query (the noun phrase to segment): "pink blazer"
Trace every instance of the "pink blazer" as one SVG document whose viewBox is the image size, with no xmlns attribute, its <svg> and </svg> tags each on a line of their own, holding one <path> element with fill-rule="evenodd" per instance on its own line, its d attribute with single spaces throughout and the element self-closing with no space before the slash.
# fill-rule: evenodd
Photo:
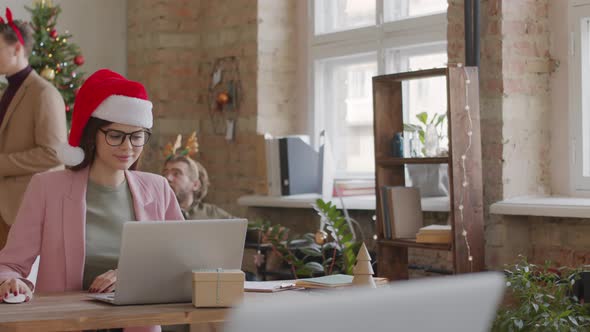
<svg viewBox="0 0 590 332">
<path fill-rule="evenodd" d="M 28 186 L 14 224 L 11 228 L 5 248 L 0 253 L 0 280 L 11 278 L 23 278 L 27 276 L 37 255 L 41 256 L 35 291 L 48 292 L 81 291 L 82 287 L 85 253 L 85 240 L 86 192 L 89 172 L 87 168 L 76 172 L 68 170 L 41 173 L 33 176 Z M 161 220 L 184 220 L 182 213 L 172 190 L 165 179 L 158 175 L 136 171 L 126 171 L 125 174 L 133 199 L 135 214 L 138 221 Z M 158 331 L 159 327 L 132 329 L 136 331 Z"/>
</svg>

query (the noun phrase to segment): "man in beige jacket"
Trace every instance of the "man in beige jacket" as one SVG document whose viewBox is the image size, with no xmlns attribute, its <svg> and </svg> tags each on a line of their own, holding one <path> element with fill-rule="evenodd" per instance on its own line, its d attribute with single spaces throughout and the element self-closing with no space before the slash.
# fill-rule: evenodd
<svg viewBox="0 0 590 332">
<path fill-rule="evenodd" d="M 4 247 L 10 226 L 13 223 L 24 193 L 32 176 L 37 173 L 62 167 L 58 161 L 54 147 L 60 142 L 66 142 L 66 132 L 65 107 L 63 99 L 55 87 L 49 82 L 39 76 L 29 65 L 28 57 L 32 49 L 33 41 L 32 30 L 29 25 L 20 21 L 11 21 L 11 14 L 7 21 L 0 20 L 0 75 L 5 75 L 9 83 L 0 99 L 0 248 Z"/>
</svg>

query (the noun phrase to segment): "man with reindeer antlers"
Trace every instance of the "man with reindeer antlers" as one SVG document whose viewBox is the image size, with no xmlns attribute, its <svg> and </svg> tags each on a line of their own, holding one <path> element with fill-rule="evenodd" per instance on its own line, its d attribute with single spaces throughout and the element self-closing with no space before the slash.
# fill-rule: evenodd
<svg viewBox="0 0 590 332">
<path fill-rule="evenodd" d="M 198 145 L 195 132 L 187 140 L 184 148 L 180 150 L 182 137 L 179 134 L 174 145 L 170 143 L 166 146 L 164 154 L 166 159 L 163 171 L 163 175 L 168 181 L 176 196 L 184 216 L 187 220 L 210 219 L 229 219 L 234 217 L 232 215 L 217 206 L 203 202 L 203 200 L 207 194 L 210 184 L 207 170 L 198 162 L 191 158 L 198 153 Z"/>
</svg>

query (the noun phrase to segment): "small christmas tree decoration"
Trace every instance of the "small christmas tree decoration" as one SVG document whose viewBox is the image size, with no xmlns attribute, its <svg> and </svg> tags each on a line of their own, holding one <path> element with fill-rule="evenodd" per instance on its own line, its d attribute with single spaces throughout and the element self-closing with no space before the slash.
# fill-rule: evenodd
<svg viewBox="0 0 590 332">
<path fill-rule="evenodd" d="M 356 265 L 354 266 L 353 271 L 354 276 L 353 281 L 353 285 L 358 286 L 362 286 L 372 288 L 376 288 L 376 285 L 374 281 L 373 276 L 374 272 L 371 265 L 371 258 L 364 242 L 358 252 Z"/>
</svg>

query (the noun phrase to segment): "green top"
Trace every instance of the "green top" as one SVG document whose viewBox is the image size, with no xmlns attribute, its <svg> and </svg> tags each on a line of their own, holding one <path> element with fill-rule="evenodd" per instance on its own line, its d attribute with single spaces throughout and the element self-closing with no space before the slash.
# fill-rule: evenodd
<svg viewBox="0 0 590 332">
<path fill-rule="evenodd" d="M 122 230 L 124 222 L 136 220 L 133 205 L 133 200 L 126 180 L 115 188 L 108 187 L 96 184 L 89 180 L 86 195 L 86 257 L 84 266 L 83 289 L 87 290 L 96 277 L 106 272 L 117 268 L 122 236 Z"/>
<path fill-rule="evenodd" d="M 224 210 L 212 204 L 205 203 L 201 202 L 195 202 L 191 207 L 189 211 L 182 210 L 183 215 L 186 220 L 214 219 L 230 219 L 234 218 L 233 216 Z"/>
</svg>

